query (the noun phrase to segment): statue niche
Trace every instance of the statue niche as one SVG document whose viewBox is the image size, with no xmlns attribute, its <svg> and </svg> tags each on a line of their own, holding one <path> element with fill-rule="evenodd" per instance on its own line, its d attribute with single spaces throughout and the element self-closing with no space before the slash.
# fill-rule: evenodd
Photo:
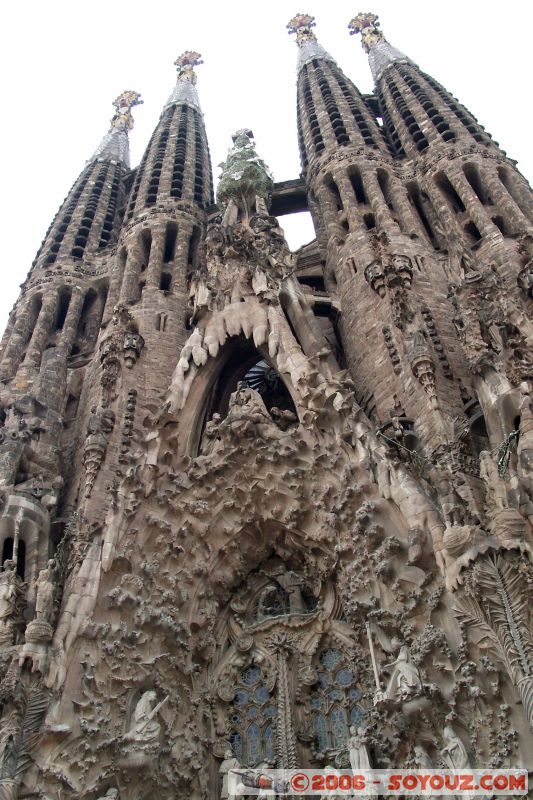
<svg viewBox="0 0 533 800">
<path fill-rule="evenodd" d="M 208 404 L 200 448 L 202 455 L 210 454 L 218 449 L 223 439 L 246 436 L 253 438 L 278 439 L 281 433 L 287 432 L 298 425 L 298 418 L 293 400 L 280 374 L 260 353 L 241 337 L 235 337 L 230 345 L 226 346 L 218 376 L 213 386 Z"/>
<path fill-rule="evenodd" d="M 311 588 L 307 586 L 302 576 L 292 570 L 287 569 L 283 564 L 266 574 L 267 580 L 256 596 L 251 612 L 249 620 L 252 624 L 259 624 L 268 620 L 296 615 L 299 616 L 311 614 L 317 610 L 318 601 Z"/>
</svg>

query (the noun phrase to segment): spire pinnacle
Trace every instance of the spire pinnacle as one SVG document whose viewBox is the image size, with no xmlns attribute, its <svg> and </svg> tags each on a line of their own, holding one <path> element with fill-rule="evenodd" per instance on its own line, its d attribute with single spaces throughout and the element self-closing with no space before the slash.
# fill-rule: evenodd
<svg viewBox="0 0 533 800">
<path fill-rule="evenodd" d="M 235 132 L 232 137 L 232 145 L 224 162 L 219 165 L 222 170 L 217 189 L 217 202 L 225 212 L 230 204 L 234 208 L 239 207 L 245 211 L 245 217 L 250 218 L 252 208 L 259 200 L 266 215 L 273 186 L 273 177 L 268 167 L 256 151 L 253 132 L 248 128 L 243 128 Z"/>
<path fill-rule="evenodd" d="M 199 52 L 191 51 L 186 51 L 178 57 L 174 63 L 177 67 L 177 82 L 187 82 L 196 85 L 197 81 L 197 76 L 193 68 L 204 63 Z"/>
<path fill-rule="evenodd" d="M 377 15 L 370 12 L 359 12 L 348 24 L 351 36 L 360 32 L 362 46 L 369 56 L 369 62 L 374 81 L 378 80 L 386 67 L 392 62 L 407 62 L 411 61 L 402 52 L 391 46 L 380 29 L 380 23 Z"/>
<path fill-rule="evenodd" d="M 349 22 L 348 27 L 350 31 L 350 36 L 361 32 L 362 41 L 362 45 L 366 52 L 370 52 L 371 47 L 379 42 L 384 42 L 385 38 L 383 34 L 379 29 L 380 24 L 378 16 L 370 12 L 360 12 Z"/>
<path fill-rule="evenodd" d="M 296 42 L 299 48 L 297 70 L 298 73 L 308 63 L 314 59 L 324 59 L 330 61 L 334 61 L 330 55 L 319 43 L 313 30 L 316 26 L 315 17 L 304 13 L 297 13 L 289 22 L 286 26 L 289 34 L 296 34 Z"/>
<path fill-rule="evenodd" d="M 113 102 L 116 111 L 111 120 L 111 130 L 114 129 L 121 131 L 132 130 L 134 126 L 134 122 L 131 110 L 134 106 L 143 104 L 140 93 L 130 90 L 126 90 L 119 95 Z"/>
<path fill-rule="evenodd" d="M 129 169 L 129 150 L 128 131 L 134 127 L 134 121 L 130 110 L 135 106 L 143 103 L 140 93 L 132 90 L 125 90 L 112 102 L 116 110 L 111 120 L 109 131 L 102 140 L 91 160 L 107 160 L 121 162 Z"/>
<path fill-rule="evenodd" d="M 201 112 L 198 95 L 196 88 L 197 78 L 194 67 L 204 63 L 199 52 L 194 51 L 184 51 L 174 62 L 177 68 L 177 83 L 164 108 L 174 104 L 184 104 L 192 107 Z"/>
<path fill-rule="evenodd" d="M 315 17 L 307 14 L 298 13 L 292 18 L 286 26 L 289 34 L 296 34 L 296 38 L 297 44 L 301 47 L 304 42 L 312 41 L 316 41 L 316 37 L 311 28 L 316 27 Z"/>
</svg>

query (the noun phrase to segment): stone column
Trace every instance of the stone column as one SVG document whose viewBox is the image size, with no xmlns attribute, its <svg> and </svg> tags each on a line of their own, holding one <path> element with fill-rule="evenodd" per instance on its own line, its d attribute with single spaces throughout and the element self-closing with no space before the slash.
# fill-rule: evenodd
<svg viewBox="0 0 533 800">
<path fill-rule="evenodd" d="M 400 184 L 394 176 L 389 175 L 389 183 L 392 200 L 401 222 L 403 228 L 409 233 L 416 233 L 423 242 L 429 240 L 428 233 L 419 217 L 418 213 L 413 213 L 406 188 Z"/>
<path fill-rule="evenodd" d="M 52 294 L 45 296 L 35 326 L 27 351 L 26 356 L 23 363 L 23 367 L 38 367 L 41 360 L 42 353 L 45 347 L 56 317 L 58 307 L 59 297 L 58 290 L 54 289 Z"/>
<path fill-rule="evenodd" d="M 495 205 L 495 210 L 503 214 L 504 218 L 513 230 L 513 232 L 520 231 L 530 228 L 531 224 L 529 220 L 512 196 L 504 186 L 499 177 L 490 170 L 486 169 L 481 174 L 482 178 Z"/>
<path fill-rule="evenodd" d="M 104 308 L 106 304 L 106 296 L 103 285 L 97 290 L 97 296 L 89 313 L 86 324 L 85 335 L 85 340 L 90 347 L 93 347 L 96 340 L 104 312 Z"/>
<path fill-rule="evenodd" d="M 165 247 L 166 233 L 166 223 L 152 228 L 152 241 L 147 271 L 147 286 L 159 289 Z"/>
<path fill-rule="evenodd" d="M 33 298 L 28 298 L 21 305 L 17 312 L 12 334 L 7 345 L 2 361 L 0 369 L 0 378 L 5 379 L 12 377 L 16 371 L 22 359 L 25 346 L 35 325 L 39 312 L 34 308 Z"/>
<path fill-rule="evenodd" d="M 179 223 L 178 233 L 176 243 L 174 265 L 174 273 L 171 288 L 172 294 L 176 294 L 187 290 L 187 274 L 189 269 L 188 260 L 190 241 L 193 234 L 194 225 L 191 219 L 186 219 Z"/>
<path fill-rule="evenodd" d="M 385 231 L 389 234 L 396 234 L 400 232 L 397 224 L 392 218 L 391 212 L 386 202 L 378 182 L 376 174 L 374 169 L 365 165 L 361 167 L 361 173 L 364 187 L 370 204 L 374 213 L 376 222 L 376 227 L 381 231 Z"/>
<path fill-rule="evenodd" d="M 126 304 L 132 304 L 138 300 L 139 296 L 139 279 L 141 271 L 142 261 L 142 252 L 140 243 L 137 236 L 127 245 L 127 257 L 120 295 L 120 302 Z"/>
<path fill-rule="evenodd" d="M 471 217 L 480 232 L 482 236 L 489 236 L 498 232 L 498 229 L 492 221 L 485 207 L 481 202 L 465 177 L 461 174 L 450 172 L 447 176 L 453 186 L 465 205 L 467 212 Z"/>
<path fill-rule="evenodd" d="M 67 359 L 74 343 L 85 297 L 85 290 L 80 287 L 75 287 L 72 291 L 67 313 L 61 334 L 59 340 L 59 346 L 64 348 Z"/>
</svg>

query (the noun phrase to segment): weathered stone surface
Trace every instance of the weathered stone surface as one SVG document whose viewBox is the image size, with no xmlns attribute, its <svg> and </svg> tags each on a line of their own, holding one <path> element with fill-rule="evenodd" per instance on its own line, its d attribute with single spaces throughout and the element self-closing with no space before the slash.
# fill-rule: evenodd
<svg viewBox="0 0 533 800">
<path fill-rule="evenodd" d="M 138 93 L 125 91 L 117 100 L 111 128 L 64 202 L 29 275 L 4 336 L 0 370 L 0 779 L 0 797 L 63 800 L 227 799 L 229 769 L 242 767 L 533 767 L 533 444 L 531 282 L 533 200 L 528 185 L 477 122 L 444 89 L 383 38 L 374 15 L 361 13 L 350 26 L 362 35 L 376 80 L 376 96 L 362 96 L 316 40 L 313 17 L 299 13 L 288 25 L 299 45 L 298 102 L 302 178 L 275 185 L 248 129 L 238 131 L 223 169 L 218 207 L 214 203 L 207 141 L 195 83 L 199 54 L 188 50 L 177 60 L 178 80 L 138 169 L 128 169 L 127 138 Z M 318 239 L 292 254 L 275 214 L 281 208 L 300 209 L 310 207 Z"/>
</svg>

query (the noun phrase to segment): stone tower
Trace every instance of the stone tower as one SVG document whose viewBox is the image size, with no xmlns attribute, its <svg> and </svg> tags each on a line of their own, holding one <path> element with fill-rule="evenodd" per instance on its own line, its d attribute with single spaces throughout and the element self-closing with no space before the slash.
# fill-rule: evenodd
<svg viewBox="0 0 533 800">
<path fill-rule="evenodd" d="M 227 799 L 230 767 L 349 767 L 355 761 L 375 767 L 532 767 L 533 737 L 533 397 L 533 194 L 511 161 L 458 100 L 385 39 L 374 14 L 360 14 L 349 23 L 368 54 L 376 92 L 364 96 L 316 40 L 314 17 L 299 14 L 287 25 L 298 47 L 297 109 L 302 175 L 276 184 L 247 129 L 235 132 L 214 199 L 208 145 L 196 85 L 200 54 L 189 51 L 178 58 L 175 85 L 138 167 L 130 170 L 127 140 L 139 94 L 128 91 L 117 98 L 110 130 L 72 187 L 44 239 L 4 334 L 0 367 L 0 800 Z M 276 217 L 309 208 L 317 239 L 292 253 Z"/>
</svg>

